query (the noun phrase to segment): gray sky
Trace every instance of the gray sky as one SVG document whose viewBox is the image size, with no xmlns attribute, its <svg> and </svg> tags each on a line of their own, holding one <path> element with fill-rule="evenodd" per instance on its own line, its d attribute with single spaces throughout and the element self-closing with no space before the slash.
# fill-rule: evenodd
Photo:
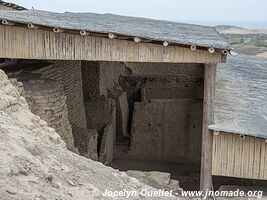
<svg viewBox="0 0 267 200">
<path fill-rule="evenodd" d="M 28 8 L 34 7 L 34 9 L 38 9 L 59 12 L 69 11 L 78 12 L 86 12 L 109 13 L 126 15 L 131 16 L 147 17 L 157 19 L 161 19 L 184 22 L 196 23 L 208 25 L 228 24 L 241 26 L 251 28 L 267 28 L 267 0 L 8 0 Z"/>
</svg>

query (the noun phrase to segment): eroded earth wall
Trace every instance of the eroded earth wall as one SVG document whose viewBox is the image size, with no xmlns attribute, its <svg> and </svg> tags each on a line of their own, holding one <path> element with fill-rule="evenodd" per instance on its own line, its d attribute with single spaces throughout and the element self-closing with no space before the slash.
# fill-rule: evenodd
<svg viewBox="0 0 267 200">
<path fill-rule="evenodd" d="M 86 128 L 86 117 L 83 99 L 82 75 L 81 72 L 81 61 L 54 61 L 53 64 L 35 71 L 37 73 L 41 74 L 43 78 L 55 80 L 59 82 L 63 88 L 66 96 L 67 107 L 69 115 L 69 120 L 71 124 L 74 124 L 79 127 Z"/>
</svg>

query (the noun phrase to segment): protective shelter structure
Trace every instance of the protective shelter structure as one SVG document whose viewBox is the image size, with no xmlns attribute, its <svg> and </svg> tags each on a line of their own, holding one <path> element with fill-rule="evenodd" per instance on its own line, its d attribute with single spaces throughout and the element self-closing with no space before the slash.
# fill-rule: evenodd
<svg viewBox="0 0 267 200">
<path fill-rule="evenodd" d="M 24 10 L 22 11 L 0 11 L 0 18 L 1 22 L 0 29 L 0 58 L 9 59 L 43 60 L 86 61 L 115 61 L 137 63 L 160 63 L 164 64 L 173 63 L 178 63 L 190 67 L 189 64 L 195 64 L 199 65 L 200 69 L 204 69 L 204 85 L 202 95 L 203 103 L 202 128 L 200 127 L 202 134 L 201 173 L 201 190 L 211 189 L 212 181 L 212 164 L 213 130 L 218 130 L 212 126 L 214 123 L 214 107 L 216 67 L 218 63 L 222 63 L 226 62 L 227 53 L 232 49 L 228 42 L 212 27 L 203 26 L 140 18 L 121 16 L 109 14 L 77 13 L 56 13 L 37 10 Z"/>
<path fill-rule="evenodd" d="M 214 130 L 215 132 L 213 147 L 213 175 L 250 179 L 267 180 L 267 110 L 267 59 L 254 56 L 242 55 L 235 57 L 230 57 L 227 62 L 218 66 L 217 72 L 215 104 L 215 117 L 213 125 L 209 125 L 209 129 Z"/>
</svg>

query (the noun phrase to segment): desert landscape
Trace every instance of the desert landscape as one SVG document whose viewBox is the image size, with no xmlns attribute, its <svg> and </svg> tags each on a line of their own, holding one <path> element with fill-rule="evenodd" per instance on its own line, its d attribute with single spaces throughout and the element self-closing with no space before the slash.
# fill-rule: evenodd
<svg viewBox="0 0 267 200">
<path fill-rule="evenodd" d="M 239 54 L 252 55 L 254 55 L 262 57 L 266 57 L 267 47 L 267 30 L 265 29 L 248 29 L 240 27 L 233 26 L 221 25 L 222 26 L 217 26 L 216 29 L 220 34 L 224 35 L 226 39 L 230 41 L 233 46 Z"/>
</svg>

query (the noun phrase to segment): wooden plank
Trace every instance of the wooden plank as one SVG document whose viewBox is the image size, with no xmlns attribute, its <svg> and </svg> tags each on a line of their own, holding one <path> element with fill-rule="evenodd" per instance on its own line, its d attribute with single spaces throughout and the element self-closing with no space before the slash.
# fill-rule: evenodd
<svg viewBox="0 0 267 200">
<path fill-rule="evenodd" d="M 202 143 L 201 166 L 201 171 L 200 190 L 202 191 L 211 190 L 212 188 L 212 157 L 213 137 L 213 131 L 212 131 L 208 129 L 208 125 L 210 125 L 214 123 L 214 112 L 213 110 L 214 106 L 215 86 L 216 68 L 216 64 L 207 64 L 205 65 L 204 88 L 203 111 L 203 115 L 202 138 Z"/>
<path fill-rule="evenodd" d="M 47 30 L 24 28 L 26 27 L 8 26 L 0 25 L 0 58 L 40 59 L 63 60 L 89 60 L 112 61 L 137 62 L 153 62 L 194 63 L 219 63 L 223 61 L 224 57 L 219 50 L 212 54 L 208 52 L 208 50 L 197 49 L 196 51 L 191 51 L 190 48 L 174 46 L 163 47 L 163 45 L 148 43 L 137 43 L 132 41 L 104 38 L 92 36 L 82 36 L 77 34 L 67 33 L 57 33 Z"/>
<path fill-rule="evenodd" d="M 261 140 L 261 144 L 260 145 L 261 147 L 260 152 L 261 150 L 260 163 L 260 171 L 259 178 L 262 177 L 264 177 L 264 172 L 265 174 L 264 170 L 266 166 L 265 163 L 266 156 L 267 156 L 265 151 L 266 145 L 265 141 L 263 140 Z"/>
<path fill-rule="evenodd" d="M 265 143 L 265 155 L 264 164 L 265 168 L 264 169 L 260 169 L 264 171 L 264 179 L 267 180 L 267 146 Z"/>
<path fill-rule="evenodd" d="M 222 133 L 218 136 L 215 136 L 214 139 L 215 149 L 213 149 L 213 162 L 216 166 L 213 165 L 212 170 L 213 175 L 253 179 L 267 180 L 267 145 L 263 139 L 246 136 L 243 140 L 237 135 L 226 133 Z"/>
<path fill-rule="evenodd" d="M 256 139 L 258 138 L 253 138 L 254 142 L 254 159 L 253 163 L 254 163 L 253 169 L 253 173 L 252 176 L 255 177 L 259 178 L 260 176 L 260 167 L 261 151 L 261 140 Z"/>
</svg>

